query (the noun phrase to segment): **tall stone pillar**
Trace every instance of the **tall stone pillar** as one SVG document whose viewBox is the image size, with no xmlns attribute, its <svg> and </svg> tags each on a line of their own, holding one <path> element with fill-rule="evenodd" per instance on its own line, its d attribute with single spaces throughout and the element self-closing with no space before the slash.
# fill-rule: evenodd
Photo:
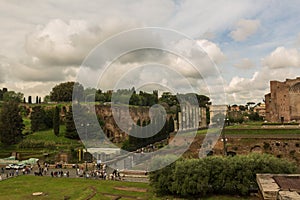
<svg viewBox="0 0 300 200">
<path fill-rule="evenodd" d="M 185 130 L 186 128 L 186 107 L 184 104 L 182 107 L 182 130 Z"/>
<path fill-rule="evenodd" d="M 198 127 L 197 123 L 198 125 L 197 117 L 197 106 L 194 106 L 193 109 L 193 114 L 194 120 L 193 121 L 194 125 L 194 129 L 197 129 Z"/>
<path fill-rule="evenodd" d="M 190 129 L 190 106 L 186 105 L 186 129 Z"/>
<path fill-rule="evenodd" d="M 174 131 L 177 132 L 178 130 L 178 123 L 177 125 L 178 121 L 176 120 L 174 120 Z"/>
</svg>

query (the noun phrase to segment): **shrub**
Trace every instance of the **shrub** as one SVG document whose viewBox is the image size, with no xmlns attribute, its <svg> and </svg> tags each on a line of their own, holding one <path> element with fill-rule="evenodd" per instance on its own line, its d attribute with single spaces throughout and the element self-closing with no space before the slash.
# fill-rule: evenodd
<svg viewBox="0 0 300 200">
<path fill-rule="evenodd" d="M 271 148 L 270 144 L 266 142 L 265 141 L 263 147 L 265 151 L 272 149 Z"/>
<path fill-rule="evenodd" d="M 252 188 L 257 187 L 256 178 L 256 173 L 293 173 L 297 170 L 294 164 L 267 154 L 251 154 L 247 155 L 230 157 L 208 157 L 201 159 L 180 160 L 160 170 L 150 173 L 150 182 L 154 189 L 158 194 L 169 195 L 176 195 L 184 197 L 198 196 L 201 197 L 211 194 L 234 194 L 245 195 L 249 194 L 249 189 Z"/>
<path fill-rule="evenodd" d="M 18 144 L 18 148 L 22 149 L 23 148 L 42 148 L 55 149 L 56 147 L 56 145 L 54 141 L 50 141 L 36 140 L 26 139 L 24 140 Z"/>
</svg>

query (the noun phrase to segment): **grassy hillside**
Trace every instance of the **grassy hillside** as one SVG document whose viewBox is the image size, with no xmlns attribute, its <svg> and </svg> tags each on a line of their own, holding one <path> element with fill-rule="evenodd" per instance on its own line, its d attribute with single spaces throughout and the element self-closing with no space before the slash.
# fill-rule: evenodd
<svg viewBox="0 0 300 200">
<path fill-rule="evenodd" d="M 31 157 L 34 157 L 42 159 L 44 158 L 44 154 L 48 154 L 50 156 L 46 159 L 52 160 L 54 159 L 54 155 L 60 151 L 69 152 L 83 146 L 82 143 L 76 140 L 72 140 L 64 137 L 65 130 L 65 126 L 61 124 L 60 129 L 60 136 L 55 136 L 52 129 L 41 131 L 35 132 L 31 134 L 24 136 L 24 139 L 19 143 L 15 145 L 8 146 L 4 146 L 0 144 L 0 158 L 9 157 L 13 151 L 19 152 L 21 156 L 21 159 L 27 159 Z"/>
</svg>

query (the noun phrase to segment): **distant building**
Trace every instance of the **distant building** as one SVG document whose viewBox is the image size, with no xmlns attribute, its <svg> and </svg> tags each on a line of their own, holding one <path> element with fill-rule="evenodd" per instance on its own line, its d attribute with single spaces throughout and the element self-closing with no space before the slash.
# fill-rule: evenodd
<svg viewBox="0 0 300 200">
<path fill-rule="evenodd" d="M 220 123 L 225 123 L 225 118 L 228 112 L 228 106 L 226 105 L 211 105 L 209 106 L 210 118 L 210 122 L 211 124 L 218 123 L 217 121 L 222 120 L 224 121 Z M 220 117 L 215 117 L 218 116 Z"/>
<path fill-rule="evenodd" d="M 270 122 L 285 122 L 296 121 L 300 122 L 300 76 L 295 79 L 287 79 L 283 82 L 275 81 L 270 81 L 270 93 L 265 95 L 266 113 L 266 120 Z"/>
</svg>

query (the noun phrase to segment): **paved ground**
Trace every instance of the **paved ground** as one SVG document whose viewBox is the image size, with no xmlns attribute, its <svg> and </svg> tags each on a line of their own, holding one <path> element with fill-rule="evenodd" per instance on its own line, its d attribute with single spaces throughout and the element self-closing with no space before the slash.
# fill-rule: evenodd
<svg viewBox="0 0 300 200">
<path fill-rule="evenodd" d="M 70 168 L 72 169 L 60 169 L 50 168 L 46 174 L 43 174 L 43 176 L 51 176 L 51 172 L 58 172 L 62 171 L 64 175 L 68 171 L 69 173 L 69 178 L 87 178 L 84 176 L 78 176 L 76 173 L 76 169 Z M 147 177 L 142 176 L 126 175 L 127 176 L 123 177 L 122 178 L 123 181 L 132 182 L 147 182 L 149 181 Z M 2 178 L 2 180 L 4 180 L 8 178 L 13 178 L 17 176 L 16 173 L 16 171 L 12 170 L 8 170 L 4 169 L 4 173 L 2 173 L 1 167 L 0 169 L 0 174 Z M 35 171 L 36 172 L 38 171 L 37 168 L 37 167 L 34 167 L 30 174 L 25 174 L 25 176 L 33 176 Z M 108 176 L 112 173 L 113 169 L 108 168 L 107 171 Z M 19 176 L 22 175 L 22 170 L 19 170 Z M 100 179 L 99 177 L 95 178 L 94 177 L 90 177 L 88 178 L 96 179 Z M 66 174 L 62 177 L 67 178 Z M 93 168 L 91 168 L 87 170 L 93 170 Z M 60 177 L 53 177 L 56 178 L 62 178 Z M 11 173 L 13 172 L 14 174 L 12 175 Z M 82 170 L 85 171 L 85 169 Z"/>
</svg>

